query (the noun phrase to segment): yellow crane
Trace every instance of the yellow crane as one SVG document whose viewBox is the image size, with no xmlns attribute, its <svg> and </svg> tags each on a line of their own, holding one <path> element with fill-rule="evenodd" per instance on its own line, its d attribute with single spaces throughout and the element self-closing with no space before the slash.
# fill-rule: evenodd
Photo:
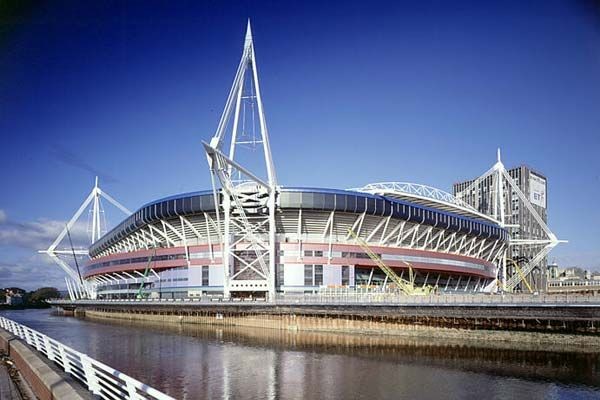
<svg viewBox="0 0 600 400">
<path fill-rule="evenodd" d="M 153 258 L 156 265 L 156 257 L 157 247 L 154 247 L 153 253 L 148 258 L 147 264 L 140 284 L 136 298 L 139 299 L 144 299 L 148 297 L 148 293 L 144 293 L 144 286 L 148 275 L 151 268 L 150 267 Z"/>
<path fill-rule="evenodd" d="M 422 287 L 416 287 L 414 284 L 415 276 L 411 264 L 402 260 L 408 267 L 409 275 L 409 280 L 403 279 L 394 272 L 392 268 L 388 267 L 377 254 L 373 252 L 366 242 L 361 238 L 351 229 L 348 230 L 349 235 L 353 237 L 357 243 L 386 275 L 405 295 L 427 295 L 432 293 L 435 290 L 429 285 Z"/>
<path fill-rule="evenodd" d="M 534 290 L 531 285 L 527 280 L 521 268 L 518 265 L 516 261 L 511 258 L 507 258 L 508 261 L 510 261 L 526 286 L 530 293 L 533 294 Z"/>
</svg>

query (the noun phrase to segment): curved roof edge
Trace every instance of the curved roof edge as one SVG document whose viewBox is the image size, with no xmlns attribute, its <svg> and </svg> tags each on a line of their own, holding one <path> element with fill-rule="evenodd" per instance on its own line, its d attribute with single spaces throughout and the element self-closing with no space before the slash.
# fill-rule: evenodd
<svg viewBox="0 0 600 400">
<path fill-rule="evenodd" d="M 365 193 L 378 194 L 388 197 L 403 199 L 415 200 L 420 204 L 434 206 L 439 204 L 446 211 L 453 211 L 459 214 L 474 218 L 480 218 L 494 223 L 498 222 L 492 217 L 482 213 L 469 204 L 449 193 L 440 189 L 428 185 L 406 182 L 380 182 L 378 183 L 370 183 L 360 188 L 350 189 L 352 190 Z"/>
<path fill-rule="evenodd" d="M 366 212 L 372 215 L 388 215 L 397 214 L 393 207 L 401 205 L 415 207 L 419 209 L 444 214 L 463 220 L 475 222 L 487 226 L 497 228 L 506 234 L 506 230 L 493 221 L 489 221 L 478 219 L 430 206 L 388 196 L 351 190 L 323 188 L 289 187 L 281 187 L 282 201 L 281 207 L 290 208 L 301 208 L 321 210 L 334 210 L 342 212 Z M 146 225 L 160 220 L 175 217 L 215 211 L 213 192 L 211 190 L 185 193 L 166 197 L 145 204 L 90 246 L 90 255 L 94 256 L 105 248 Z M 306 196 L 305 198 L 294 198 L 290 196 L 295 193 Z M 336 196 L 346 196 L 343 201 L 336 201 Z M 415 215 L 411 216 L 409 211 L 408 219 L 415 219 Z M 359 202 L 357 198 L 364 198 L 365 202 Z M 349 200 L 348 196 L 353 196 L 355 200 Z M 323 195 L 322 197 L 315 197 L 315 195 Z M 325 195 L 335 195 L 332 198 Z"/>
</svg>

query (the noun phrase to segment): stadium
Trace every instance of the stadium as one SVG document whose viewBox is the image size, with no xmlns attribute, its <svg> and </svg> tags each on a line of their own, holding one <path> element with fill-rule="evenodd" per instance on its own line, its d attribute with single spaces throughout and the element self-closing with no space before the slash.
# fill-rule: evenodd
<svg viewBox="0 0 600 400">
<path fill-rule="evenodd" d="M 231 297 L 251 296 L 271 299 L 279 293 L 314 293 L 330 289 L 379 291 L 398 289 L 394 283 L 410 282 L 413 287 L 429 287 L 440 293 L 488 291 L 497 282 L 498 270 L 509 243 L 509 233 L 494 219 L 448 193 L 423 185 L 396 182 L 370 184 L 361 188 L 345 190 L 314 188 L 284 187 L 277 182 L 262 103 L 251 30 L 248 25 L 242 57 L 216 133 L 204 147 L 212 179 L 212 190 L 177 195 L 151 202 L 132 213 L 124 220 L 110 231 L 101 233 L 98 212 L 99 197 L 107 195 L 96 186 L 86 201 L 94 203 L 93 213 L 92 244 L 85 254 L 90 258 L 76 275 L 70 271 L 73 282 L 68 285 L 71 298 L 193 298 L 205 295 Z M 240 161 L 240 151 L 249 146 L 255 148 L 264 168 L 263 174 L 251 171 Z M 58 240 L 45 252 L 61 262 L 55 255 Z M 248 123 L 249 113 L 245 110 L 252 110 L 252 124 Z"/>
<path fill-rule="evenodd" d="M 418 194 L 416 190 L 402 192 L 397 185 L 371 185 L 362 192 L 330 189 L 281 188 L 276 219 L 276 291 L 281 292 L 313 292 L 325 287 L 383 286 L 386 276 L 347 233 L 353 228 L 386 263 L 402 276 L 407 274 L 407 262 L 415 268 L 417 285 L 433 284 L 443 291 L 480 292 L 495 279 L 497 262 L 506 245 L 507 235 L 498 225 L 464 206 Z M 145 205 L 90 247 L 91 261 L 83 269 L 84 278 L 95 283 L 99 297 L 135 297 L 149 260 L 152 268 L 144 289 L 154 297 L 191 297 L 209 293 L 222 294 L 224 290 L 223 248 L 219 236 L 223 234 L 223 226 L 217 226 L 213 193 L 209 191 L 178 195 Z M 260 292 L 259 282 L 254 287 L 252 277 L 248 275 L 239 288 L 232 284 L 231 290 Z M 233 276 L 244 265 L 235 258 L 231 260 Z M 240 243 L 240 253 L 250 256 L 246 243 Z M 412 189 L 432 189 L 418 186 Z"/>
</svg>

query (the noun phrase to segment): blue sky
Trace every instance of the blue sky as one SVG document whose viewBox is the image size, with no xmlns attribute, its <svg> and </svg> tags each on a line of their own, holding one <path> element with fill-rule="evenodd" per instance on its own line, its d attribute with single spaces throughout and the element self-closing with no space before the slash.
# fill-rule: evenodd
<svg viewBox="0 0 600 400">
<path fill-rule="evenodd" d="M 29 287 L 59 282 L 62 273 L 33 251 L 47 245 L 87 195 L 98 173 L 103 188 L 132 210 L 153 199 L 177 193 L 211 188 L 201 141 L 210 139 L 216 127 L 239 60 L 247 17 L 252 20 L 262 91 L 278 178 L 283 185 L 346 188 L 379 181 L 408 181 L 424 183 L 450 191 L 453 182 L 480 175 L 494 163 L 496 148 L 501 146 L 506 167 L 525 163 L 548 176 L 549 226 L 570 244 L 557 247 L 549 257 L 563 264 L 600 269 L 600 158 L 600 8 L 592 2 L 541 1 L 525 2 L 247 2 L 191 1 L 17 2 L 0 5 L 0 287 L 14 284 Z M 109 221 L 117 222 L 121 215 L 108 207 Z"/>
</svg>

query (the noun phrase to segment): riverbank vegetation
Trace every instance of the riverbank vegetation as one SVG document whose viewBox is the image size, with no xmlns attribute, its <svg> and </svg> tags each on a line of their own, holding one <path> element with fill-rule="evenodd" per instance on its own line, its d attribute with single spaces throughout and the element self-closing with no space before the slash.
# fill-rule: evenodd
<svg viewBox="0 0 600 400">
<path fill-rule="evenodd" d="M 30 292 L 23 289 L 15 287 L 10 288 L 0 288 L 0 309 L 15 309 L 38 308 L 49 308 L 50 306 L 46 300 L 60 298 L 61 295 L 57 288 L 51 287 L 43 287 Z"/>
</svg>

